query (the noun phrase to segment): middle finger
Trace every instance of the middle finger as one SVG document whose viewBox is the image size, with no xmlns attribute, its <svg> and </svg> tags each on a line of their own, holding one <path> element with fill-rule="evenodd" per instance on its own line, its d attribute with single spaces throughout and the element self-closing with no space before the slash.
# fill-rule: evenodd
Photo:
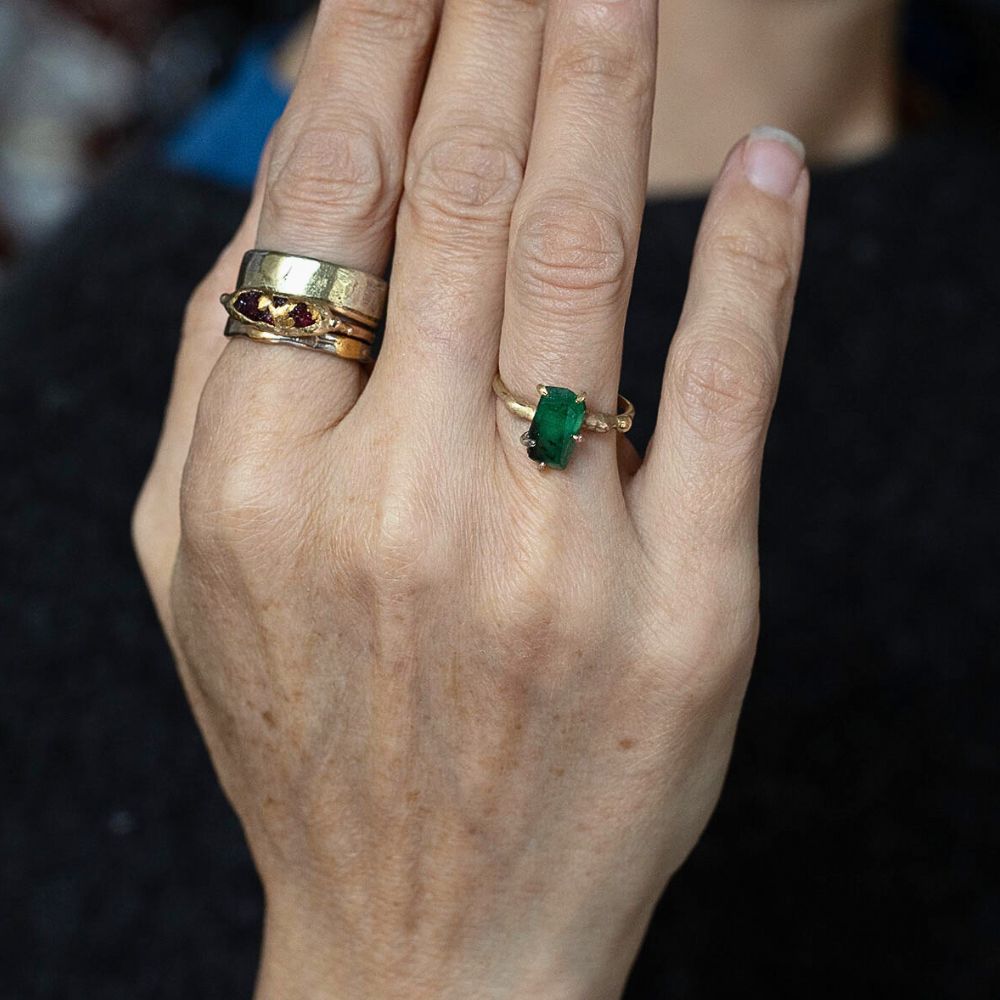
<svg viewBox="0 0 1000 1000">
<path fill-rule="evenodd" d="M 405 188 L 399 214 L 385 342 L 366 395 L 383 387 L 390 396 L 404 387 L 409 399 L 416 393 L 429 403 L 462 392 L 479 407 L 482 417 L 477 429 L 492 425 L 490 382 L 495 371 L 501 321 L 510 214 L 522 180 L 534 110 L 545 16 L 545 0 L 447 0 L 435 53 L 408 151 Z"/>
</svg>

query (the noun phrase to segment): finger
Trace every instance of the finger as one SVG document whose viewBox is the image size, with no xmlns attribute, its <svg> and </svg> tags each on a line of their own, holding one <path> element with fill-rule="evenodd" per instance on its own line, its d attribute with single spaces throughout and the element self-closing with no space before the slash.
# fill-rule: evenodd
<svg viewBox="0 0 1000 1000">
<path fill-rule="evenodd" d="M 687 297 L 666 365 L 656 429 L 630 494 L 639 528 L 653 550 L 685 559 L 696 549 L 702 562 L 743 555 L 747 572 L 755 572 L 758 495 L 764 440 L 778 385 L 801 261 L 809 184 L 799 140 L 773 129 L 759 129 L 733 147 L 710 196 L 696 245 Z"/>
<path fill-rule="evenodd" d="M 588 409 L 615 412 L 621 359 L 621 341 L 644 201 L 655 66 L 657 5 L 654 0 L 552 0 L 549 10 L 537 111 L 524 183 L 513 213 L 499 371 L 513 393 L 533 399 L 537 382 L 585 392 Z M 586 467 L 616 475 L 614 434 L 586 434 L 573 459 L 576 480 L 592 483 Z M 511 459 L 534 473 L 517 438 L 523 427 L 501 406 L 498 419 L 505 446 L 523 453 Z"/>
<path fill-rule="evenodd" d="M 136 549 L 156 607 L 169 636 L 167 593 L 180 535 L 179 500 L 181 477 L 190 446 L 200 397 L 209 375 L 225 348 L 225 340 L 220 334 L 224 320 L 218 297 L 232 288 L 243 254 L 252 247 L 259 222 L 269 151 L 267 146 L 262 155 L 250 204 L 234 236 L 189 300 L 182 329 L 166 411 L 155 455 L 133 511 L 132 531 Z"/>
<path fill-rule="evenodd" d="M 388 329 L 369 393 L 377 400 L 381 383 L 390 394 L 401 389 L 435 399 L 449 384 L 448 397 L 463 393 L 478 406 L 482 421 L 462 421 L 460 431 L 480 435 L 487 424 L 492 432 L 493 410 L 490 383 L 495 372 L 502 310 L 510 215 L 522 179 L 533 117 L 545 16 L 545 3 L 504 0 L 453 0 L 445 7 L 434 59 L 410 143 L 404 196 L 399 211 Z"/>
<path fill-rule="evenodd" d="M 320 8 L 296 88 L 274 134 L 272 155 L 256 243 L 258 247 L 312 257 L 380 275 L 387 266 L 402 178 L 405 147 L 420 94 L 437 20 L 437 0 L 325 0 Z M 308 432 L 336 423 L 354 402 L 366 378 L 364 367 L 356 362 L 280 345 L 272 347 L 236 338 L 219 364 L 222 398 L 217 408 L 219 418 L 234 420 L 263 432 L 272 425 L 283 435 Z"/>
</svg>

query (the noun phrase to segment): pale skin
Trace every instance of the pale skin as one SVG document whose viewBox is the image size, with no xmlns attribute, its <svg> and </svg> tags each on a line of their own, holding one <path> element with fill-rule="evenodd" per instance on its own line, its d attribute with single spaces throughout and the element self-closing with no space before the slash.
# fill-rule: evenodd
<svg viewBox="0 0 1000 1000">
<path fill-rule="evenodd" d="M 257 998 L 611 998 L 619 995 L 657 899 L 702 832 L 721 787 L 758 634 L 757 509 L 762 450 L 790 325 L 810 183 L 795 143 L 766 133 L 731 143 L 704 214 L 683 315 L 671 345 L 655 432 L 643 462 L 620 434 L 586 434 L 565 472 L 538 472 L 517 440 L 525 427 L 490 391 L 495 370 L 522 396 L 541 382 L 584 390 L 592 409 L 614 410 L 630 278 L 647 184 L 657 67 L 657 8 L 654 0 L 447 0 L 336 0 L 322 5 L 292 100 L 269 145 L 249 214 L 188 308 L 162 440 L 133 518 L 137 553 L 222 784 L 241 820 L 266 893 L 267 913 Z M 258 245 L 382 273 L 396 241 L 385 343 L 374 369 L 306 351 L 222 339 L 219 294 L 232 288 L 241 253 Z M 681 154 L 655 186 L 694 183 Z"/>
</svg>

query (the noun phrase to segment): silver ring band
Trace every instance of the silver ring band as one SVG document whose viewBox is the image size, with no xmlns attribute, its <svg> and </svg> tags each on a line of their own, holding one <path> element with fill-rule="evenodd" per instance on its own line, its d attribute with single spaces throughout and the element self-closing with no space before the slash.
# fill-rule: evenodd
<svg viewBox="0 0 1000 1000">
<path fill-rule="evenodd" d="M 388 284 L 380 278 L 362 271 L 311 258 L 255 248 L 244 255 L 237 284 L 237 288 L 262 288 L 284 295 L 319 299 L 330 303 L 338 313 L 371 327 L 377 326 L 384 317 Z"/>
</svg>

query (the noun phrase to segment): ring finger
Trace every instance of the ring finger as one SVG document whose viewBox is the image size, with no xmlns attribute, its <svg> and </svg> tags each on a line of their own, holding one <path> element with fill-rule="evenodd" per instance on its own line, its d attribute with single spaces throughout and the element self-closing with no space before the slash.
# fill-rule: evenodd
<svg viewBox="0 0 1000 1000">
<path fill-rule="evenodd" d="M 621 342 L 645 194 L 656 53 L 657 0 L 550 0 L 536 118 L 525 178 L 513 215 L 500 360 L 501 375 L 514 394 L 533 399 L 538 382 L 585 391 L 588 409 L 615 412 L 621 356 Z M 617 476 L 615 434 L 587 436 L 613 439 L 581 445 L 573 460 L 578 479 L 592 481 L 581 467 L 602 468 Z M 518 441 L 521 425 L 501 404 L 498 419 L 504 443 L 519 454 L 511 460 L 533 473 Z"/>
</svg>

